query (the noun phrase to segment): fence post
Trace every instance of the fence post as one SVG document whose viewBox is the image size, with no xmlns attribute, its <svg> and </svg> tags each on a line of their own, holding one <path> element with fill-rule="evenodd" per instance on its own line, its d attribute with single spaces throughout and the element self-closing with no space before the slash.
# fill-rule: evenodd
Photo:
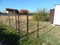
<svg viewBox="0 0 60 45">
<path fill-rule="evenodd" d="M 15 14 L 15 18 L 16 28 L 17 30 L 17 18 Z"/>
<path fill-rule="evenodd" d="M 38 21 L 37 26 L 37 39 L 39 36 L 39 13 L 37 17 L 38 17 L 37 23 Z"/>
<path fill-rule="evenodd" d="M 1 17 L 1 23 L 3 23 L 2 20 L 2 14 Z"/>
<path fill-rule="evenodd" d="M 16 15 L 15 16 L 15 26 L 17 30 L 17 20 Z M 17 12 L 13 11 L 14 13 L 15 15 L 16 13 Z"/>
<path fill-rule="evenodd" d="M 18 24 L 19 36 L 20 38 L 20 24 L 19 17 L 19 13 L 18 16 Z"/>
<path fill-rule="evenodd" d="M 10 15 L 8 15 L 9 17 L 9 27 L 10 25 Z"/>
<path fill-rule="evenodd" d="M 29 24 L 28 17 L 28 13 L 27 15 L 27 40 L 28 38 L 28 34 L 29 32 L 28 33 L 29 29 Z"/>
</svg>

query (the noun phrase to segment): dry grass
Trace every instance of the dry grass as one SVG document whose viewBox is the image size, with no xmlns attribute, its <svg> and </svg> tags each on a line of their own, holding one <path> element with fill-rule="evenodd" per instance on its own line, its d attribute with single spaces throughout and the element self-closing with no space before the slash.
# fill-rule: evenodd
<svg viewBox="0 0 60 45">
<path fill-rule="evenodd" d="M 18 22 L 18 17 L 17 15 L 15 20 L 15 16 L 9 16 L 11 17 L 7 16 L 0 16 L 0 22 L 4 23 L 5 24 L 9 25 L 9 19 L 10 17 L 10 21 L 11 25 L 14 25 L 14 27 L 16 23 L 16 19 Z M 26 22 L 27 21 L 27 17 L 26 15 L 20 15 L 19 19 L 20 19 L 21 22 Z M 28 20 L 29 19 L 30 20 L 32 20 L 32 17 L 34 16 L 29 16 Z"/>
</svg>

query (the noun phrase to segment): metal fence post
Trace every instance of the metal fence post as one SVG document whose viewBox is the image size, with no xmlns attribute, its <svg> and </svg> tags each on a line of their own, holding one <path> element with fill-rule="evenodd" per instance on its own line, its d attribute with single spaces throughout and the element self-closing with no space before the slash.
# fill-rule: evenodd
<svg viewBox="0 0 60 45">
<path fill-rule="evenodd" d="M 28 13 L 27 15 L 27 35 L 28 33 Z"/>
<path fill-rule="evenodd" d="M 18 24 L 19 36 L 20 38 L 20 24 L 19 17 L 19 13 L 18 16 Z"/>
<path fill-rule="evenodd" d="M 17 20 L 16 16 L 18 15 L 15 15 L 15 26 L 17 30 Z M 14 12 L 13 10 L 14 14 L 16 14 L 15 10 Z"/>
<path fill-rule="evenodd" d="M 9 27 L 10 25 L 10 14 L 9 16 Z"/>
<path fill-rule="evenodd" d="M 29 31 L 28 33 L 29 29 L 29 25 L 28 14 L 27 15 L 27 38 L 28 40 L 28 35 Z"/>
<path fill-rule="evenodd" d="M 37 39 L 39 36 L 39 13 L 38 15 L 37 18 L 38 16 L 38 20 L 37 23 L 38 21 L 37 26 Z"/>
<path fill-rule="evenodd" d="M 15 22 L 16 26 L 15 24 L 17 30 L 17 18 L 15 14 Z"/>
<path fill-rule="evenodd" d="M 1 17 L 1 23 L 3 23 L 2 20 L 2 14 Z"/>
</svg>

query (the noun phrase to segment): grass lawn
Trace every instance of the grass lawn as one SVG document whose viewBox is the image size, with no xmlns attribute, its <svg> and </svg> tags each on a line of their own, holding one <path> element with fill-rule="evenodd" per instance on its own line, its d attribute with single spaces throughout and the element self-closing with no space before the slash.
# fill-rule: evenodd
<svg viewBox="0 0 60 45">
<path fill-rule="evenodd" d="M 14 29 L 10 28 L 12 27 L 7 27 L 6 25 L 0 24 L 0 42 L 4 43 L 6 45 L 60 45 L 60 26 L 53 26 L 48 22 L 40 22 L 39 27 L 40 25 L 39 29 L 40 27 L 39 32 L 39 38 L 35 38 L 36 36 L 36 32 L 31 35 L 28 35 L 28 40 L 26 40 L 26 36 L 20 39 L 18 35 L 18 30 Z M 31 22 L 33 21 L 29 22 L 29 32 L 35 31 L 37 28 L 37 22 L 33 22 L 35 21 Z M 22 28 L 23 29 L 27 28 L 26 27 L 26 24 L 22 23 L 21 22 Z M 21 31 L 21 35 L 24 35 L 22 33 Z M 23 25 L 24 25 L 24 26 L 23 27 Z"/>
<path fill-rule="evenodd" d="M 35 44 L 35 41 L 31 42 L 34 43 L 30 45 L 40 45 L 44 44 L 42 45 L 60 45 L 60 26 L 54 26 L 52 25 L 48 22 L 40 22 L 39 27 L 40 25 L 39 29 L 40 27 L 39 31 L 40 29 L 39 33 L 39 37 L 36 42 L 38 43 Z M 36 25 L 37 26 L 36 22 L 32 22 L 34 23 L 29 23 L 30 28 L 29 26 L 30 29 L 29 32 L 35 31 L 37 29 Z M 31 36 L 36 37 L 36 33 L 35 33 Z M 41 41 L 42 43 L 43 44 L 40 43 Z M 34 26 L 35 23 L 35 27 Z M 32 28 L 33 26 L 34 28 Z"/>
</svg>

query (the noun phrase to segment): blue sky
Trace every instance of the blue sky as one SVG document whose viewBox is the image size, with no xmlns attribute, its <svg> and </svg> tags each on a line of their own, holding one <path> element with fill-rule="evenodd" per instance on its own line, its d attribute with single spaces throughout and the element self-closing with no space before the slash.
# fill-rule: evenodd
<svg viewBox="0 0 60 45">
<path fill-rule="evenodd" d="M 49 9 L 47 10 L 54 8 L 55 3 L 56 4 L 60 4 L 60 0 L 0 0 L 0 11 L 4 11 L 6 7 L 7 8 L 12 8 L 20 10 L 22 9 L 26 9 L 30 11 L 31 12 L 38 10 L 36 9 L 44 8 Z"/>
</svg>

